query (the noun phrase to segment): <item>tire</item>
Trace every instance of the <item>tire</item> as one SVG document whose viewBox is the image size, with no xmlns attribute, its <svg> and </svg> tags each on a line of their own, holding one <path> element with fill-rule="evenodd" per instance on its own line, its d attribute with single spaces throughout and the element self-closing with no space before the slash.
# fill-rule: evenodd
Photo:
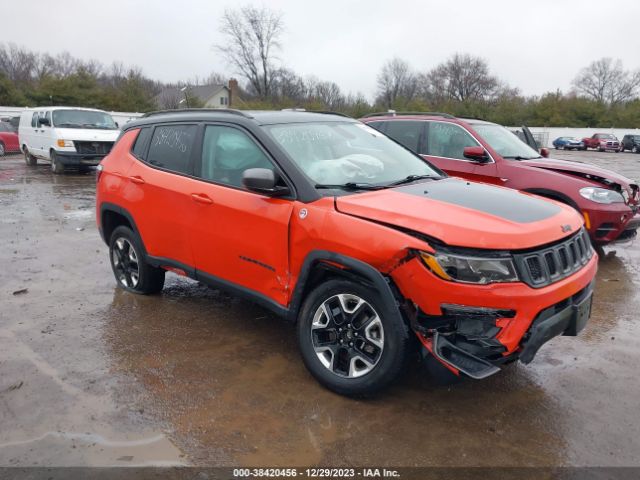
<svg viewBox="0 0 640 480">
<path fill-rule="evenodd" d="M 0 157 L 1 157 L 5 156 L 6 150 L 5 151 L 5 146 L 3 142 L 0 142 Z"/>
<path fill-rule="evenodd" d="M 28 148 L 27 150 L 26 145 L 23 149 L 24 152 L 25 162 L 28 166 L 33 166 L 37 165 L 37 158 L 29 153 Z"/>
<path fill-rule="evenodd" d="M 632 153 L 640 153 L 640 148 L 639 150 L 638 146 L 634 145 L 631 150 Z"/>
<path fill-rule="evenodd" d="M 57 159 L 57 154 L 53 151 L 50 152 L 51 165 L 51 169 L 54 174 L 63 174 L 65 170 L 65 166 Z"/>
<path fill-rule="evenodd" d="M 144 252 L 139 236 L 126 226 L 119 226 L 112 233 L 109 243 L 109 256 L 112 269 L 119 287 L 133 293 L 142 294 L 151 294 L 160 292 L 164 286 L 165 276 L 165 270 L 150 265 L 146 262 Z"/>
<path fill-rule="evenodd" d="M 350 396 L 368 396 L 382 390 L 399 377 L 410 351 L 409 332 L 406 324 L 390 309 L 398 307 L 385 305 L 375 289 L 352 281 L 335 279 L 320 285 L 309 294 L 302 305 L 297 324 L 298 341 L 303 360 L 310 373 L 325 387 L 339 394 Z"/>
</svg>

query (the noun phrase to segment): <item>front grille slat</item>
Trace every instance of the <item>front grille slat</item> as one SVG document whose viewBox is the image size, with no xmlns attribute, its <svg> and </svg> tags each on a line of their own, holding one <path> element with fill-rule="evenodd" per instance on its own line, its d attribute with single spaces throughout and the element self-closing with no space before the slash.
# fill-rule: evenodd
<svg viewBox="0 0 640 480">
<path fill-rule="evenodd" d="M 74 141 L 74 145 L 78 153 L 82 154 L 103 155 L 107 155 L 110 151 L 113 146 L 113 142 L 95 141 Z"/>
<path fill-rule="evenodd" d="M 545 286 L 573 274 L 584 266 L 593 257 L 593 250 L 587 232 L 582 228 L 578 233 L 570 238 L 539 250 L 522 254 L 514 254 L 514 258 L 522 280 L 529 285 L 537 288 Z"/>
</svg>

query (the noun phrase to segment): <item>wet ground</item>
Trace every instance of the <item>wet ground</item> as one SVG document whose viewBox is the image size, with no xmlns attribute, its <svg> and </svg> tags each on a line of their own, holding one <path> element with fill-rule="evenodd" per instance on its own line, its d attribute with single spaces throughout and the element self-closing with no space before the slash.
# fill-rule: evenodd
<svg viewBox="0 0 640 480">
<path fill-rule="evenodd" d="M 213 465 L 272 466 L 310 465 L 473 466 L 640 465 L 640 345 L 640 293 L 640 243 L 607 249 L 600 263 L 592 320 L 580 337 L 558 337 L 545 346 L 531 365 L 513 364 L 497 375 L 481 382 L 468 381 L 452 387 L 437 387 L 421 372 L 410 373 L 381 397 L 367 401 L 347 399 L 324 390 L 305 370 L 297 351 L 292 327 L 258 307 L 170 274 L 163 294 L 144 298 L 117 290 L 94 220 L 94 174 L 54 176 L 46 164 L 31 169 L 18 157 L 0 158 L 0 368 L 0 465 Z M 587 152 L 556 152 L 559 158 L 578 158 L 617 170 L 640 180 L 640 155 Z"/>
</svg>

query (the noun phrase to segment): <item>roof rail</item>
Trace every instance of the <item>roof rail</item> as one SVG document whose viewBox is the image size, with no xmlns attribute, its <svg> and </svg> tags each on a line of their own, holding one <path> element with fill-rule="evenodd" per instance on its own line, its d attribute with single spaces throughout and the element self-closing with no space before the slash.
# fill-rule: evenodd
<svg viewBox="0 0 640 480">
<path fill-rule="evenodd" d="M 392 110 L 385 112 L 376 112 L 365 115 L 361 118 L 367 118 L 371 117 L 384 116 L 410 115 L 423 116 L 434 116 L 453 119 L 457 117 L 450 114 L 441 112 L 427 112 L 409 111 L 405 111 L 397 112 Z"/>
<path fill-rule="evenodd" d="M 286 112 L 300 112 L 313 113 L 322 114 L 335 115 L 344 117 L 348 118 L 352 118 L 352 117 L 346 114 L 340 112 L 324 110 L 307 110 L 303 108 L 284 108 L 286 109 L 281 109 L 281 111 Z"/>
<path fill-rule="evenodd" d="M 242 116 L 246 118 L 253 118 L 252 116 L 240 110 L 234 109 L 207 108 L 206 108 L 187 108 L 183 109 L 174 109 L 153 111 L 148 113 L 144 114 L 142 118 L 146 118 L 152 116 L 164 114 L 175 113 L 186 113 L 201 112 L 222 113 L 226 113 L 238 115 Z"/>
</svg>

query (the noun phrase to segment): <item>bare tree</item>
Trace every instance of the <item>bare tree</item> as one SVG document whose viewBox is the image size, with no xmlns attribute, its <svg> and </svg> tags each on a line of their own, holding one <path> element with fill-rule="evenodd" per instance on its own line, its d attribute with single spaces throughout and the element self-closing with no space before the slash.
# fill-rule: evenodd
<svg viewBox="0 0 640 480">
<path fill-rule="evenodd" d="M 0 44 L 0 72 L 4 73 L 14 84 L 29 84 L 33 79 L 38 61 L 38 55 L 35 53 L 11 43 L 6 46 Z"/>
<path fill-rule="evenodd" d="M 395 104 L 397 100 L 401 98 L 406 101 L 411 101 L 415 95 L 417 90 L 417 78 L 406 61 L 396 57 L 385 63 L 377 78 L 378 92 L 378 101 L 382 102 L 388 108 L 392 108 Z"/>
<path fill-rule="evenodd" d="M 274 71 L 273 77 L 272 96 L 281 99 L 288 99 L 300 104 L 307 100 L 308 96 L 308 89 L 303 79 L 293 71 L 287 68 L 280 68 Z"/>
<path fill-rule="evenodd" d="M 330 110 L 337 110 L 344 106 L 345 102 L 345 98 L 341 91 L 339 86 L 335 82 L 325 81 L 320 81 L 315 84 L 314 89 L 311 93 L 312 98 L 318 100 L 326 108 Z"/>
<path fill-rule="evenodd" d="M 283 31 L 284 26 L 281 13 L 274 12 L 265 7 L 259 8 L 251 6 L 246 6 L 236 10 L 226 9 L 222 17 L 220 30 L 226 37 L 226 44 L 215 46 L 249 83 L 259 97 L 263 99 L 270 97 L 273 82 L 275 53 L 280 47 L 279 38 Z"/>
<path fill-rule="evenodd" d="M 578 91 L 588 97 L 600 102 L 610 104 L 614 104 L 631 100 L 637 97 L 640 86 L 640 71 L 632 73 L 624 70 L 621 60 L 614 60 L 610 58 L 602 58 L 593 62 L 587 67 L 583 68 L 573 81 L 573 84 Z"/>
<path fill-rule="evenodd" d="M 456 53 L 452 57 L 429 72 L 423 79 L 427 84 L 428 96 L 434 99 L 451 99 L 463 102 L 469 100 L 487 100 L 493 98 L 498 92 L 501 86 L 498 78 L 490 74 L 488 63 L 484 59 L 467 54 Z"/>
</svg>

